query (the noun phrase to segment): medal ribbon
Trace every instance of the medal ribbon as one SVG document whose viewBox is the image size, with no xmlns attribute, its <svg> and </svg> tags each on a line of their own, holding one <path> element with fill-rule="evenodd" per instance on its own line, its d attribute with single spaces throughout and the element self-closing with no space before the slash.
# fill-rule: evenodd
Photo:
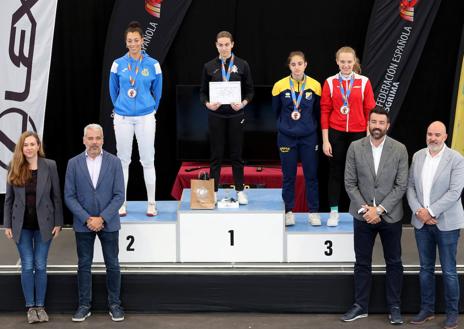
<svg viewBox="0 0 464 329">
<path fill-rule="evenodd" d="M 306 79 L 306 75 L 304 75 L 304 81 L 303 84 L 302 83 L 298 97 L 297 99 L 296 95 L 293 81 L 291 77 L 289 77 L 290 86 L 292 99 L 294 107 L 294 111 L 300 112 L 299 106 L 302 98 L 303 93 L 305 89 Z"/>
<path fill-rule="evenodd" d="M 227 75 L 226 73 L 225 66 L 225 60 L 221 58 L 221 69 L 222 77 L 223 81 L 229 81 L 230 77 L 230 75 L 234 62 L 234 54 L 232 53 L 231 57 L 227 71 Z"/>
<path fill-rule="evenodd" d="M 135 83 L 136 79 L 137 76 L 139 71 L 139 67 L 142 61 L 143 57 L 141 54 L 140 57 L 138 61 L 137 65 L 135 69 L 135 78 L 133 78 L 131 74 L 129 74 L 129 78 L 131 86 L 133 87 Z M 131 71 L 132 73 L 132 67 L 129 61 L 127 67 L 130 73 Z"/>
<path fill-rule="evenodd" d="M 344 103 L 344 106 L 348 106 L 348 99 L 351 93 L 352 88 L 354 83 L 354 74 L 352 74 L 350 80 L 349 85 L 347 80 L 347 87 L 346 94 L 343 85 L 343 80 L 341 74 L 339 74 L 339 78 L 340 90 Z"/>
</svg>

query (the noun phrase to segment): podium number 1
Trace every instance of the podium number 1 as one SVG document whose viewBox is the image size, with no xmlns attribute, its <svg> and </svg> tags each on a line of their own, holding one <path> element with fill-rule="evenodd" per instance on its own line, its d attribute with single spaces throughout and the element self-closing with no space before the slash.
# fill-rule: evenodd
<svg viewBox="0 0 464 329">
<path fill-rule="evenodd" d="M 230 235 L 230 245 L 233 246 L 234 246 L 234 230 L 229 230 L 228 232 Z"/>
</svg>

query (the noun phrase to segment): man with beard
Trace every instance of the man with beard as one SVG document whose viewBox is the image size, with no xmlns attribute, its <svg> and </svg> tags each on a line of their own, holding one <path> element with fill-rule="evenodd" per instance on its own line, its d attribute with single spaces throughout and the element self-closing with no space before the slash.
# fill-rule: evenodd
<svg viewBox="0 0 464 329">
<path fill-rule="evenodd" d="M 448 148 L 445 144 L 447 137 L 445 125 L 437 120 L 428 126 L 426 138 L 427 148 L 422 149 L 414 154 L 409 177 L 407 196 L 412 215 L 411 223 L 415 229 L 415 234 L 420 260 L 420 267 L 421 305 L 420 312 L 411 320 L 411 324 L 421 324 L 434 318 L 435 300 L 435 280 L 434 275 L 436 256 L 436 249 L 438 248 L 443 279 L 446 317 L 444 328 L 448 329 L 457 328 L 459 309 L 459 282 L 456 267 L 456 255 L 460 229 L 464 227 L 464 210 L 460 199 L 464 184 L 464 158 L 457 152 Z"/>
<path fill-rule="evenodd" d="M 354 219 L 354 246 L 356 258 L 354 272 L 355 300 L 354 305 L 342 316 L 341 321 L 353 321 L 357 319 L 367 317 L 372 276 L 371 270 L 373 246 L 378 233 L 381 238 L 386 266 L 386 296 L 389 313 L 390 324 L 402 324 L 400 305 L 403 271 L 401 256 L 401 242 L 403 209 L 402 204 L 402 198 L 407 189 L 408 171 L 408 154 L 404 145 L 386 135 L 390 125 L 388 112 L 380 107 L 376 107 L 370 112 L 368 124 L 370 135 L 359 140 L 352 142 L 347 153 L 345 169 L 345 188 L 351 201 L 349 210 Z"/>
</svg>

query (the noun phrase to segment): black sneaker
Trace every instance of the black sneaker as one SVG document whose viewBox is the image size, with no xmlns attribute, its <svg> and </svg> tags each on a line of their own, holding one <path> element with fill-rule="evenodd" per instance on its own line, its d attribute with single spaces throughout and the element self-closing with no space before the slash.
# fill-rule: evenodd
<svg viewBox="0 0 464 329">
<path fill-rule="evenodd" d="M 450 314 L 446 316 L 445 325 L 444 324 L 444 329 L 453 329 L 457 328 L 458 324 L 458 315 L 456 314 Z"/>
<path fill-rule="evenodd" d="M 403 321 L 401 316 L 401 312 L 399 307 L 392 307 L 390 310 L 389 320 L 392 325 L 399 325 L 403 324 Z"/>
<path fill-rule="evenodd" d="M 72 318 L 72 321 L 75 322 L 81 322 L 91 315 L 90 308 L 89 306 L 86 306 L 80 305 L 74 314 Z"/>
<path fill-rule="evenodd" d="M 110 315 L 112 320 L 117 322 L 125 320 L 124 319 L 124 312 L 121 306 L 116 304 L 110 306 L 110 310 L 109 315 Z"/>
<path fill-rule="evenodd" d="M 423 310 L 422 310 L 409 322 L 412 324 L 416 325 L 420 325 L 426 322 L 427 321 L 434 319 L 434 313 Z"/>
<path fill-rule="evenodd" d="M 366 318 L 368 315 L 362 308 L 361 306 L 355 303 L 341 318 L 341 320 L 345 322 L 349 322 L 362 318 Z"/>
</svg>

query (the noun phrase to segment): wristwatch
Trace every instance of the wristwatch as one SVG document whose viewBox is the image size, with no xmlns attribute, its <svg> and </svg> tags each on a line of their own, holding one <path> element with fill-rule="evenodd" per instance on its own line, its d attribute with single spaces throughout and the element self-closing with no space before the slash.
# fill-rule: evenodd
<svg viewBox="0 0 464 329">
<path fill-rule="evenodd" d="M 376 209 L 376 213 L 378 216 L 382 215 L 384 211 L 383 208 L 382 208 L 379 206 L 377 206 Z"/>
</svg>

